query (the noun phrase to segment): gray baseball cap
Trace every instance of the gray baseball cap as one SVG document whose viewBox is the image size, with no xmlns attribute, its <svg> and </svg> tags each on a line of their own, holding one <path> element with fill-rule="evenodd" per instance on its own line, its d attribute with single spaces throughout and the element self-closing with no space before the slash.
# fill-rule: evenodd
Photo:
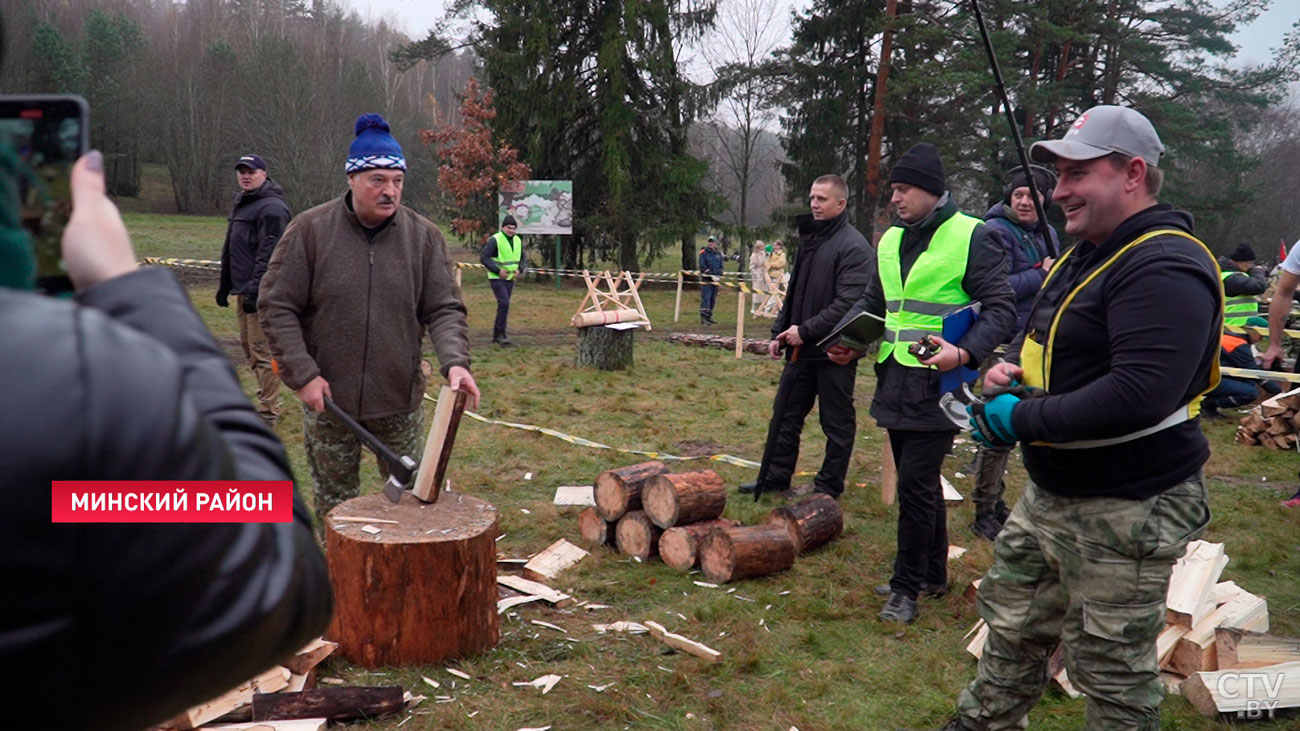
<svg viewBox="0 0 1300 731">
<path fill-rule="evenodd" d="M 1149 166 L 1156 167 L 1164 148 L 1151 122 L 1143 115 L 1132 108 L 1108 105 L 1094 106 L 1082 113 L 1061 139 L 1035 142 L 1030 149 L 1030 157 L 1034 162 L 1051 163 L 1058 157 L 1077 161 L 1090 160 L 1114 153 L 1143 158 Z"/>
</svg>

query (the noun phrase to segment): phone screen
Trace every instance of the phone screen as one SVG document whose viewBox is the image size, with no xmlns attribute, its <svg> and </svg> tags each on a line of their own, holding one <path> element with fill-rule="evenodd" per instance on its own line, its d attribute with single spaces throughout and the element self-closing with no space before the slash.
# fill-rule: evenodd
<svg viewBox="0 0 1300 731">
<path fill-rule="evenodd" d="M 0 96 L 0 143 L 13 151 L 20 161 L 19 195 L 22 224 L 31 234 L 37 265 L 37 288 L 49 295 L 72 291 L 62 260 L 61 238 L 72 210 L 70 175 L 73 164 L 88 149 L 88 106 L 82 97 L 70 95 L 31 95 L 27 96 Z"/>
</svg>

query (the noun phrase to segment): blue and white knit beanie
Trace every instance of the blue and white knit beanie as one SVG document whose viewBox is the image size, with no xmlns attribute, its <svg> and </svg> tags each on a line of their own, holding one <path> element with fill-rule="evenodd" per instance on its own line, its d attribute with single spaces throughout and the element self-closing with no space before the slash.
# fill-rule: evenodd
<svg viewBox="0 0 1300 731">
<path fill-rule="evenodd" d="M 355 129 L 356 137 L 350 147 L 346 168 L 348 174 L 374 168 L 407 170 L 406 162 L 400 144 L 391 136 L 389 124 L 379 114 L 363 114 L 356 120 Z"/>
</svg>

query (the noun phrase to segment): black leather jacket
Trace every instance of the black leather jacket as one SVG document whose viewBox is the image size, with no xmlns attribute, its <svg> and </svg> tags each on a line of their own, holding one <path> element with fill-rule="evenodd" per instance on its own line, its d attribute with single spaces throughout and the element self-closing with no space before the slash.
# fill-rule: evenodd
<svg viewBox="0 0 1300 731">
<path fill-rule="evenodd" d="M 0 666 L 8 669 L 0 694 L 5 728 L 142 729 L 229 689 L 287 656 L 323 630 L 333 608 L 325 562 L 312 536 L 309 512 L 296 496 L 292 524 L 52 524 L 51 480 L 206 479 L 284 480 L 292 477 L 283 448 L 250 406 L 228 360 L 169 272 L 144 269 L 95 285 L 72 303 L 0 288 L 0 375 L 0 583 L 7 599 L 0 603 Z"/>
</svg>

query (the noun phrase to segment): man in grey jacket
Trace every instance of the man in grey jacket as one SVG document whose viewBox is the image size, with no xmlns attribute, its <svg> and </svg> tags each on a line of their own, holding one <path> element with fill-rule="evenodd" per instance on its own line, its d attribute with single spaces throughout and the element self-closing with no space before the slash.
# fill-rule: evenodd
<svg viewBox="0 0 1300 731">
<path fill-rule="evenodd" d="M 303 401 L 305 444 L 314 486 L 318 521 L 337 504 L 359 494 L 360 441 L 324 409 L 324 399 L 329 398 L 399 454 L 417 455 L 423 444 L 423 396 L 426 383 L 420 368 L 424 332 L 428 333 L 450 387 L 470 393 L 469 409 L 477 408 L 479 391 L 470 372 L 466 312 L 444 239 L 435 225 L 400 203 L 406 165 L 402 151 L 382 117 L 371 114 L 360 116 L 346 166 L 350 190 L 344 195 L 298 215 L 290 225 L 270 261 L 258 310 L 282 379 Z"/>
<path fill-rule="evenodd" d="M 280 380 L 274 372 L 269 348 L 257 318 L 257 307 L 260 284 L 272 253 L 291 217 L 281 185 L 269 179 L 265 161 L 258 154 L 248 154 L 240 157 L 236 164 L 236 177 L 240 192 L 235 198 L 221 255 L 221 276 L 216 301 L 219 306 L 228 307 L 228 294 L 235 294 L 240 341 L 246 359 L 258 382 L 258 412 L 271 428 L 278 422 Z"/>
</svg>

